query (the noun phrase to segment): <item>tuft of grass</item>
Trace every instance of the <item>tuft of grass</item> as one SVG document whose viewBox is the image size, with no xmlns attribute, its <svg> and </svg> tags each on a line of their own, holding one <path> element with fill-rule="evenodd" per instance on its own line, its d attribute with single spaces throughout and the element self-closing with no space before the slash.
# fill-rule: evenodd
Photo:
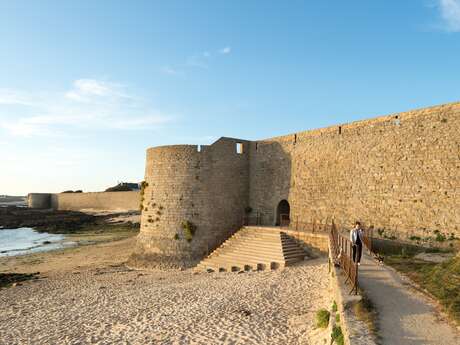
<svg viewBox="0 0 460 345">
<path fill-rule="evenodd" d="M 445 235 L 441 233 L 437 233 L 435 239 L 435 241 L 439 242 L 443 242 L 447 240 L 445 239 L 447 239 Z"/>
<path fill-rule="evenodd" d="M 336 325 L 335 325 L 332 330 L 331 337 L 332 341 L 336 343 L 338 345 L 344 345 L 344 338 L 342 330 L 340 326 Z"/>
<path fill-rule="evenodd" d="M 317 311 L 316 316 L 316 327 L 319 328 L 327 328 L 329 324 L 330 314 L 330 312 L 325 309 L 321 309 Z"/>
<path fill-rule="evenodd" d="M 353 311 L 357 318 L 362 321 L 366 324 L 368 328 L 374 336 L 378 336 L 378 332 L 376 324 L 377 316 L 377 312 L 375 307 L 372 302 L 365 293 L 364 291 L 360 291 L 362 298 L 361 300 L 353 305 Z"/>
<path fill-rule="evenodd" d="M 332 308 L 331 307 L 332 311 L 333 312 L 337 312 L 338 309 L 336 301 L 333 301 Z"/>
<path fill-rule="evenodd" d="M 340 314 L 337 313 L 335 316 L 335 319 L 336 323 L 340 323 Z"/>
</svg>

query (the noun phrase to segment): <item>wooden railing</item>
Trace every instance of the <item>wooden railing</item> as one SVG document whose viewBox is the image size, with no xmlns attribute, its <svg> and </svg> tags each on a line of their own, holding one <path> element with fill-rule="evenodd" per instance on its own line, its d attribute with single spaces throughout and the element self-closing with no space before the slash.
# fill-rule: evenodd
<svg viewBox="0 0 460 345">
<path fill-rule="evenodd" d="M 330 234 L 330 238 L 333 264 L 339 266 L 344 273 L 346 278 L 345 282 L 350 284 L 352 288 L 350 293 L 358 294 L 358 265 L 353 260 L 352 248 L 352 244 L 350 240 L 341 234 L 337 229 L 336 225 L 332 223 Z"/>
</svg>

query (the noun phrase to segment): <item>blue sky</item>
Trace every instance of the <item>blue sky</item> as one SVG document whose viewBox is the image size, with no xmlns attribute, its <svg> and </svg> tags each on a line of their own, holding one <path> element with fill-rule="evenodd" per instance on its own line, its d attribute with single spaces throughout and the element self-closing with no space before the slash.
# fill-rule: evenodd
<svg viewBox="0 0 460 345">
<path fill-rule="evenodd" d="M 41 1 L 0 1 L 0 194 L 25 194 L 29 192 L 58 192 L 68 189 L 101 190 L 120 181 L 141 181 L 144 174 L 145 149 L 152 146 L 183 143 L 208 144 L 221 136 L 258 139 L 432 105 L 460 100 L 460 0 L 311 1 Z"/>
</svg>

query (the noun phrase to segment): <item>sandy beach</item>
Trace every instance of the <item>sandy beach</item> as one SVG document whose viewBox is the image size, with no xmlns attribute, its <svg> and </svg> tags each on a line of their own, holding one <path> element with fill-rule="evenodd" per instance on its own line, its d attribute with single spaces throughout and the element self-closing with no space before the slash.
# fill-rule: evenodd
<svg viewBox="0 0 460 345">
<path fill-rule="evenodd" d="M 25 257 L 18 259 L 5 258 L 0 261 L 2 272 L 40 272 L 40 278 L 24 282 L 16 286 L 0 290 L 0 302 L 2 309 L 0 316 L 0 344 L 232 344 L 315 344 L 312 336 L 314 315 L 317 310 L 330 305 L 327 272 L 327 263 L 325 259 L 306 261 L 283 270 L 245 273 L 195 273 L 191 270 L 161 271 L 134 270 L 123 265 L 131 252 L 135 237 L 119 241 L 33 255 L 35 261 Z"/>
</svg>

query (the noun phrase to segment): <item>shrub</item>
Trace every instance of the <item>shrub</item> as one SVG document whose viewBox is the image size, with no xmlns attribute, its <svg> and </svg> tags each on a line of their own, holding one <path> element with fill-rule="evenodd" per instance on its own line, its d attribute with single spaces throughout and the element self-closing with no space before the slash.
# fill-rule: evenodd
<svg viewBox="0 0 460 345">
<path fill-rule="evenodd" d="M 174 240 L 179 240 L 179 235 L 176 233 L 174 236 Z"/>
<path fill-rule="evenodd" d="M 316 316 L 316 327 L 319 328 L 327 328 L 329 324 L 330 312 L 325 309 L 321 309 L 317 311 Z"/>
<path fill-rule="evenodd" d="M 421 239 L 421 237 L 412 235 L 412 236 L 409 237 L 410 240 L 415 241 L 420 241 Z"/>
<path fill-rule="evenodd" d="M 105 191 L 106 192 L 114 192 L 127 191 L 131 191 L 132 189 L 126 185 L 122 184 L 120 184 L 115 186 L 107 188 Z"/>
</svg>

